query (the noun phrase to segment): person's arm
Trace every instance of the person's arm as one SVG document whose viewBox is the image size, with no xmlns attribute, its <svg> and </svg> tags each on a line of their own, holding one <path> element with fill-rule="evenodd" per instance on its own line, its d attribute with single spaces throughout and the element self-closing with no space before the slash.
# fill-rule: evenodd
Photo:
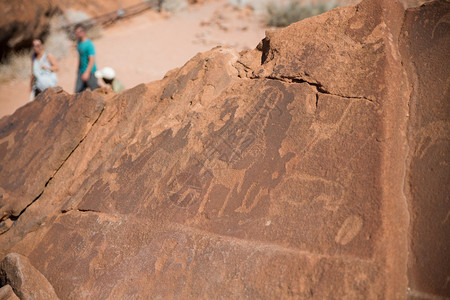
<svg viewBox="0 0 450 300">
<path fill-rule="evenodd" d="M 50 53 L 48 53 L 47 56 L 48 62 L 49 62 L 51 66 L 44 66 L 42 67 L 53 72 L 55 72 L 59 70 L 59 66 L 56 60 L 52 54 Z"/>
<path fill-rule="evenodd" d="M 84 73 L 82 74 L 81 79 L 86 82 L 89 79 L 91 71 L 93 67 L 95 59 L 95 57 L 96 56 L 93 55 L 89 56 L 88 64 L 86 69 Z"/>
<path fill-rule="evenodd" d="M 31 57 L 31 70 L 30 85 L 30 91 L 32 91 L 33 86 L 35 82 L 35 78 L 33 72 L 33 66 L 34 60 L 33 62 L 33 57 Z"/>
</svg>

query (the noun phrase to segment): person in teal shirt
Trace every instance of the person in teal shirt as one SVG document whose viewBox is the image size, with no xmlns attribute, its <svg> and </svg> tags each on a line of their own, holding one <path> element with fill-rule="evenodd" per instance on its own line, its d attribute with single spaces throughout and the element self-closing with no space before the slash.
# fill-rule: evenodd
<svg viewBox="0 0 450 300">
<path fill-rule="evenodd" d="M 94 75 L 96 70 L 95 55 L 95 48 L 91 40 L 87 38 L 85 29 L 82 24 L 75 26 L 75 35 L 77 39 L 77 49 L 79 56 L 79 64 L 75 89 L 75 92 L 78 93 L 83 91 L 89 88 L 93 90 L 99 87 L 98 84 L 97 79 Z"/>
</svg>

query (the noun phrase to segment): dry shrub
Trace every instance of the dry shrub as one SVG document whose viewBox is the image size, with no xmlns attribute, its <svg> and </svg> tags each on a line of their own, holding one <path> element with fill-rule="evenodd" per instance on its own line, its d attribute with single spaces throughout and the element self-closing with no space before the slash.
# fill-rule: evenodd
<svg viewBox="0 0 450 300">
<path fill-rule="evenodd" d="M 68 24 L 73 24 L 85 22 L 89 20 L 90 18 L 88 14 L 82 11 L 69 9 L 65 11 L 62 19 L 59 21 Z"/>
<path fill-rule="evenodd" d="M 56 59 L 61 59 L 67 56 L 72 46 L 72 42 L 64 31 L 57 31 L 50 34 L 45 42 L 45 48 L 46 50 L 54 55 Z"/>
<path fill-rule="evenodd" d="M 29 77 L 31 73 L 31 51 L 20 51 L 22 52 L 11 53 L 8 57 L 4 63 L 0 64 L 0 83 L 4 83 L 18 79 L 25 79 Z"/>
<path fill-rule="evenodd" d="M 267 6 L 266 21 L 267 25 L 271 26 L 280 27 L 284 27 L 304 19 L 324 13 L 330 10 L 339 6 L 336 2 L 332 1 L 326 2 L 318 2 L 310 3 L 312 2 L 302 3 L 297 0 L 292 0 L 288 2 L 270 2 Z"/>
<path fill-rule="evenodd" d="M 269 0 L 228 0 L 229 4 L 235 7 L 249 7 L 254 11 L 258 13 L 264 13 L 265 10 L 269 2 Z"/>
<path fill-rule="evenodd" d="M 19 52 L 10 53 L 5 61 L 0 66 L 0 83 L 5 83 L 14 80 L 21 80 L 29 78 L 31 74 L 31 56 L 32 50 L 30 44 L 30 49 Z M 67 56 L 73 44 L 66 33 L 66 32 L 60 29 L 61 25 L 61 16 L 57 16 L 52 19 L 50 27 L 50 31 L 47 37 L 43 42 L 46 51 L 53 54 L 57 60 L 59 60 Z"/>
<path fill-rule="evenodd" d="M 50 28 L 50 32 L 44 44 L 46 50 L 54 55 L 57 60 L 61 59 L 67 56 L 73 44 L 68 35 L 65 31 L 60 28 L 66 23 L 61 16 L 57 16 L 52 19 Z"/>
<path fill-rule="evenodd" d="M 83 11 L 73 10 L 70 9 L 64 12 L 63 18 L 60 19 L 59 22 L 61 26 L 78 24 L 86 24 L 86 31 L 87 37 L 93 40 L 99 38 L 103 36 L 103 30 L 100 24 L 93 24 L 89 22 L 90 16 Z"/>
<path fill-rule="evenodd" d="M 92 40 L 98 39 L 102 37 L 103 35 L 103 28 L 99 25 L 98 24 L 88 27 L 86 33 L 88 38 L 89 38 Z"/>
</svg>

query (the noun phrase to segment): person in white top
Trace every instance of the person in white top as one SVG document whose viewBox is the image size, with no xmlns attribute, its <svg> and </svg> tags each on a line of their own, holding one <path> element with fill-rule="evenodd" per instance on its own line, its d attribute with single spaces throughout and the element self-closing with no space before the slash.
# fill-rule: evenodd
<svg viewBox="0 0 450 300">
<path fill-rule="evenodd" d="M 56 60 L 52 54 L 45 51 L 43 45 L 42 41 L 39 39 L 33 39 L 33 52 L 31 58 L 32 62 L 31 77 L 30 86 L 31 94 L 30 98 L 33 99 L 40 93 L 48 88 L 57 86 L 58 78 L 55 72 L 58 71 L 58 64 Z"/>
</svg>

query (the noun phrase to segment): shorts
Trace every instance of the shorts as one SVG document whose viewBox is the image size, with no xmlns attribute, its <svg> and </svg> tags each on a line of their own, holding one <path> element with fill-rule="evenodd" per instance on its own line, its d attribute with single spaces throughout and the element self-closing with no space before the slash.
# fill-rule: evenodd
<svg viewBox="0 0 450 300">
<path fill-rule="evenodd" d="M 78 74 L 76 83 L 75 92 L 76 93 L 82 92 L 88 88 L 89 88 L 92 90 L 94 90 L 98 88 L 99 87 L 97 79 L 94 75 L 94 73 L 91 73 L 89 78 L 88 81 L 84 82 L 81 78 L 81 75 L 83 74 Z"/>
</svg>

